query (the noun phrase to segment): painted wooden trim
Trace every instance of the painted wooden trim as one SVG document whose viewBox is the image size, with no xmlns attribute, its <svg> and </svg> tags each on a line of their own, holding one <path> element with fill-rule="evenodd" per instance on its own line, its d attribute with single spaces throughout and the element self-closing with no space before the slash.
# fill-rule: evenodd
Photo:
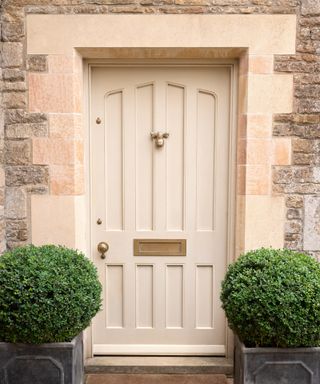
<svg viewBox="0 0 320 384">
<path fill-rule="evenodd" d="M 226 349 L 224 345 L 188 345 L 146 344 L 137 345 L 133 344 L 123 344 L 119 345 L 115 344 L 94 344 L 93 347 L 93 354 L 96 355 L 154 355 L 208 355 L 225 356 Z"/>
</svg>

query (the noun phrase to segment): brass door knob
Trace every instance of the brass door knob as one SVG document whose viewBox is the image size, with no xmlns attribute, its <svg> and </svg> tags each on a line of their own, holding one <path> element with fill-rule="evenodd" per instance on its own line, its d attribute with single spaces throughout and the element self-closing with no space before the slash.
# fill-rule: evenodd
<svg viewBox="0 0 320 384">
<path fill-rule="evenodd" d="M 109 248 L 109 245 L 105 242 L 100 242 L 97 247 L 98 252 L 101 254 L 101 258 L 104 259 L 106 258 L 106 255 L 105 255 Z"/>
</svg>

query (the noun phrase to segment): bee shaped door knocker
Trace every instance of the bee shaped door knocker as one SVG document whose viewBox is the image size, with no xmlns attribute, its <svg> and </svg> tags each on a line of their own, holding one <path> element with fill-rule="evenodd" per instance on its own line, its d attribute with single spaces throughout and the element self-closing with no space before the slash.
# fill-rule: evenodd
<svg viewBox="0 0 320 384">
<path fill-rule="evenodd" d="M 156 132 L 151 132 L 151 138 L 155 140 L 155 143 L 157 147 L 163 147 L 165 142 L 164 139 L 167 139 L 169 137 L 169 133 L 165 132 L 166 133 Z"/>
</svg>

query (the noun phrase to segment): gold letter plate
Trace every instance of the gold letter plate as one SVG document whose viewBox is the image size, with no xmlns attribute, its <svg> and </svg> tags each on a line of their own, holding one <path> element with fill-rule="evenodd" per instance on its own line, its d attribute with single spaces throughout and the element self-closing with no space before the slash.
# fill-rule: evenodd
<svg viewBox="0 0 320 384">
<path fill-rule="evenodd" d="M 134 239 L 134 256 L 186 256 L 186 239 Z"/>
</svg>

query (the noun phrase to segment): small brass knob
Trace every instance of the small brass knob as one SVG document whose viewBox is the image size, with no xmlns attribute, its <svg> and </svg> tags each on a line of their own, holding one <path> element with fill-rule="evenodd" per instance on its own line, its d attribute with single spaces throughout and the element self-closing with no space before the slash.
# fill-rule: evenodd
<svg viewBox="0 0 320 384">
<path fill-rule="evenodd" d="M 109 248 L 109 245 L 105 242 L 100 242 L 97 247 L 98 252 L 101 254 L 101 258 L 104 259 L 106 258 L 106 255 L 105 255 Z"/>
</svg>

